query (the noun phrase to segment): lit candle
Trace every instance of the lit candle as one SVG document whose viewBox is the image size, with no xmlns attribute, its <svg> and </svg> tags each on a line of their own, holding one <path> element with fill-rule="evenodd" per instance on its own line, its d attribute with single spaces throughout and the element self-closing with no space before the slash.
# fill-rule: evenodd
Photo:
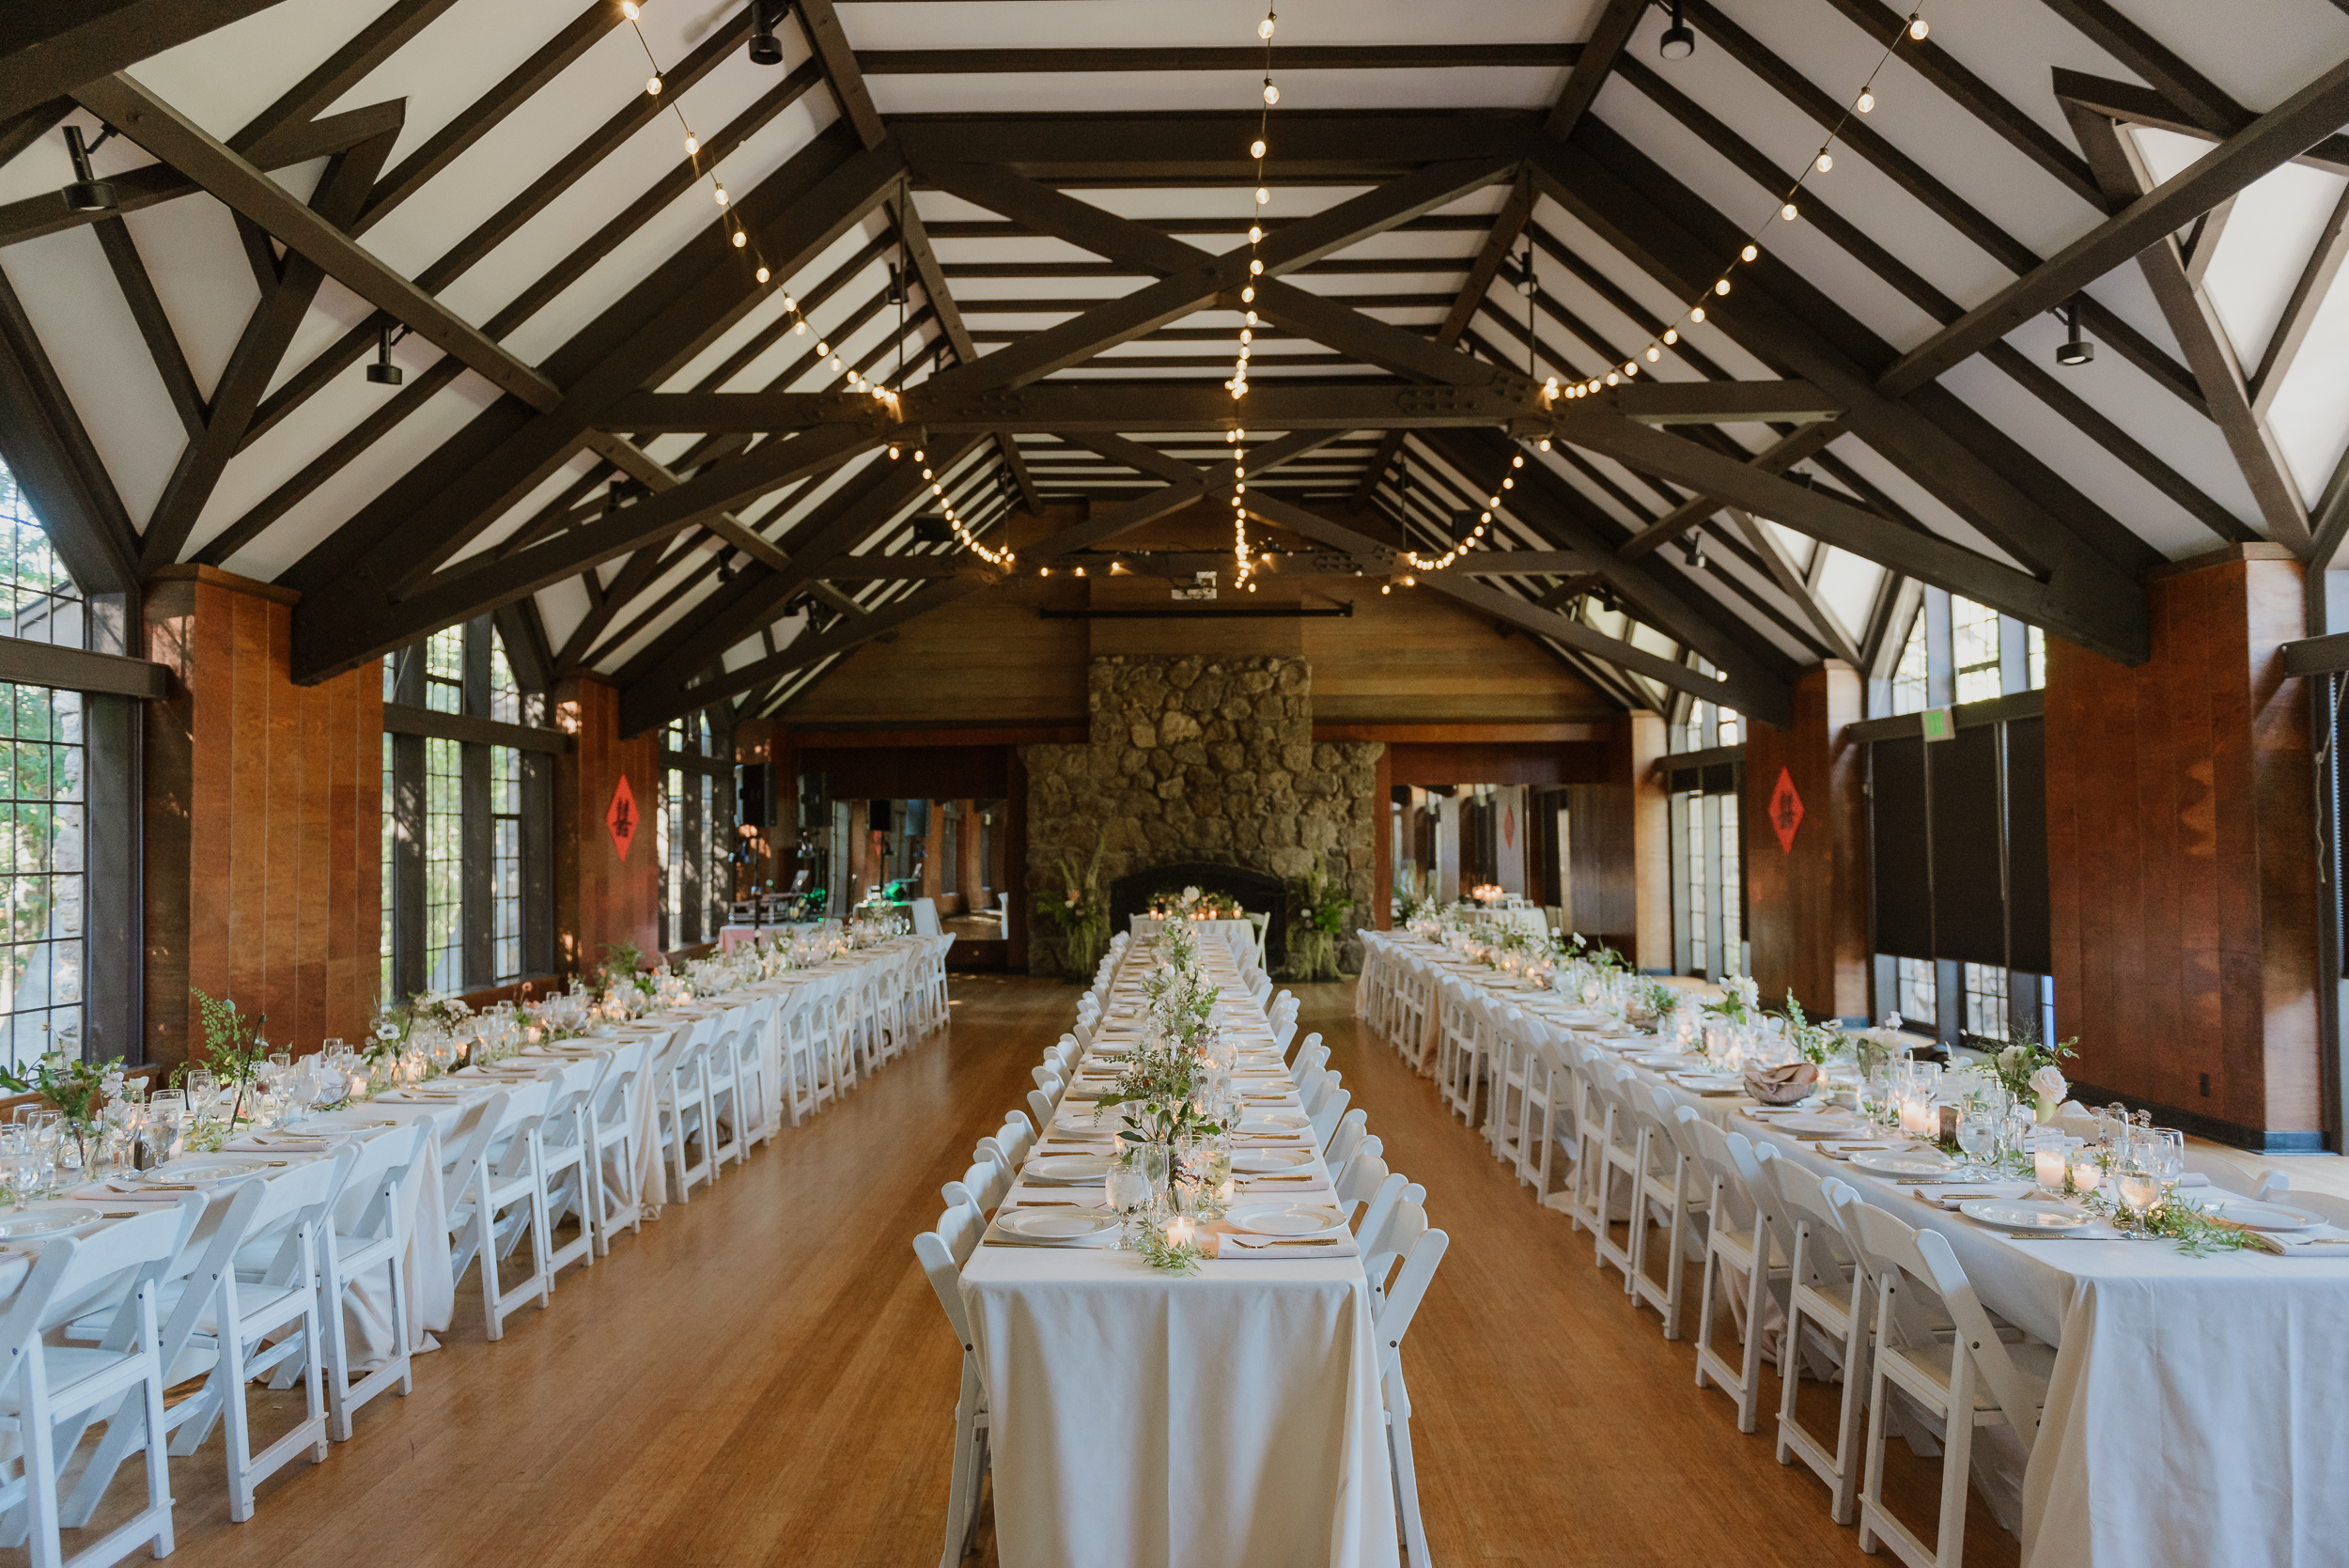
<svg viewBox="0 0 2349 1568">
<path fill-rule="evenodd" d="M 2044 1144 L 2034 1144 L 2033 1156 L 2035 1179 L 2039 1187 L 2050 1192 L 2061 1192 L 2067 1167 L 2065 1152 L 2061 1142 L 2052 1141 Z"/>
<path fill-rule="evenodd" d="M 1166 1241 L 1171 1246 L 1182 1246 L 1191 1244 L 1196 1237 L 1197 1222 L 1194 1217 L 1188 1215 L 1177 1215 L 1168 1219 L 1165 1228 Z"/>
<path fill-rule="evenodd" d="M 2082 1157 L 2075 1160 L 2071 1166 L 2070 1173 L 2073 1186 L 2082 1195 L 2093 1192 L 2101 1183 L 2102 1170 L 2092 1157 Z"/>
</svg>

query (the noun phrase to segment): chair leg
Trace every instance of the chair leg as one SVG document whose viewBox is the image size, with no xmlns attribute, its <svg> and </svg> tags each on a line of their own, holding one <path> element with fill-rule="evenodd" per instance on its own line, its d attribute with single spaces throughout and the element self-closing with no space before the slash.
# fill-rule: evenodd
<svg viewBox="0 0 2349 1568">
<path fill-rule="evenodd" d="M 475 1221 L 480 1285 L 485 1312 L 487 1339 L 496 1341 L 503 1337 L 503 1321 L 494 1217 L 490 1195 L 490 1178 L 485 1168 L 475 1175 L 479 1190 L 475 1207 Z"/>
<path fill-rule="evenodd" d="M 157 1516 L 150 1555 L 160 1558 L 169 1556 L 176 1546 L 168 1467 L 163 1394 L 165 1370 L 158 1360 L 151 1365 L 142 1386 L 145 1464 L 148 1507 Z"/>
<path fill-rule="evenodd" d="M 254 1511 L 255 1488 L 252 1474 L 250 1424 L 244 1400 L 245 1372 L 241 1330 L 232 1322 L 223 1321 L 218 1337 L 218 1359 L 212 1375 L 219 1387 L 224 1423 L 232 1522 L 248 1522 Z"/>
<path fill-rule="evenodd" d="M 1431 1560 L 1425 1537 L 1417 1491 L 1415 1467 L 1409 1438 L 1408 1407 L 1399 1410 L 1390 1406 L 1387 1423 L 1392 1480 L 1403 1526 L 1406 1561 L 1413 1568 L 1427 1568 Z"/>
</svg>

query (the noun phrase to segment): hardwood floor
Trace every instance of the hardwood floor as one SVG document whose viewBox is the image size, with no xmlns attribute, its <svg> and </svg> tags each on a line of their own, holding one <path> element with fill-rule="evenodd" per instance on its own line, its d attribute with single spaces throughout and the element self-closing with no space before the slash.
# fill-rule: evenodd
<svg viewBox="0 0 2349 1568">
<path fill-rule="evenodd" d="M 954 1028 L 631 1239 L 589 1271 L 565 1274 L 551 1311 L 521 1312 L 496 1345 L 482 1341 L 477 1296 L 463 1292 L 444 1350 L 417 1359 L 415 1393 L 378 1400 L 324 1465 L 299 1464 L 265 1486 L 253 1522 L 230 1525 L 217 1442 L 173 1465 L 179 1551 L 186 1568 L 488 1563 L 910 1565 L 938 1559 L 958 1352 L 910 1250 L 910 1236 L 936 1219 L 939 1185 L 962 1173 L 972 1143 L 1024 1098 L 1030 1067 L 1073 1012 L 1073 989 L 1023 978 L 957 976 Z M 1688 1343 L 1668 1343 L 1560 1216 L 1545 1212 L 1381 1043 L 1356 1037 L 1349 985 L 1303 987 L 1303 1030 L 1322 1032 L 1394 1168 L 1427 1185 L 1431 1216 L 1455 1240 L 1406 1349 L 1432 1554 L 1443 1563 L 1802 1564 L 1861 1562 L 1855 1531 L 1829 1522 L 1824 1491 L 1803 1469 L 1779 1467 L 1767 1435 L 1739 1436 L 1725 1395 L 1694 1388 Z M 1894 1446 L 1903 1514 L 1922 1526 L 1939 1473 Z M 2018 1551 L 1976 1501 L 1968 1526 L 1968 1564 L 2013 1564 Z M 266 1432 L 270 1394 L 253 1405 Z"/>
</svg>

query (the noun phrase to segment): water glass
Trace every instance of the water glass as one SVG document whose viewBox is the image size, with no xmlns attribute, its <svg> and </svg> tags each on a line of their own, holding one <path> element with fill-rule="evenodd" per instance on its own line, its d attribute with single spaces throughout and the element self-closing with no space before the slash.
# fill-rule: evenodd
<svg viewBox="0 0 2349 1568">
<path fill-rule="evenodd" d="M 1999 1125 L 1986 1109 L 1969 1106 L 1957 1123 L 1956 1141 L 1968 1167 L 1977 1165 L 1996 1154 L 1999 1137 Z"/>
<path fill-rule="evenodd" d="M 1135 1163 L 1130 1162 L 1112 1168 L 1104 1184 L 1108 1204 L 1125 1221 L 1118 1241 L 1119 1250 L 1130 1250 L 1131 1229 L 1135 1219 L 1150 1206 L 1155 1195 L 1151 1178 Z"/>
</svg>

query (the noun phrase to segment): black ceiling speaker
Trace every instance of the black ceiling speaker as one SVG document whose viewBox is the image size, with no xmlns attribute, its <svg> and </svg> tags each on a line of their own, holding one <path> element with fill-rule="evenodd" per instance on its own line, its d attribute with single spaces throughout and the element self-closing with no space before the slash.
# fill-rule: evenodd
<svg viewBox="0 0 2349 1568">
<path fill-rule="evenodd" d="M 784 0 L 753 0 L 751 8 L 752 31 L 748 43 L 748 55 L 753 63 L 764 66 L 779 66 L 784 60 L 784 50 L 774 29 L 784 11 Z"/>
<path fill-rule="evenodd" d="M 2055 357 L 2060 365 L 2072 366 L 2091 363 L 2094 357 L 2095 344 L 2084 337 L 2081 329 L 2081 305 L 2077 297 L 2062 314 L 2068 329 L 2066 340 L 2056 349 Z"/>
<path fill-rule="evenodd" d="M 1661 36 L 1659 42 L 1659 54 L 1667 60 L 1685 59 L 1693 54 L 1697 37 L 1685 21 L 1681 0 L 1673 0 L 1671 23 Z"/>
<path fill-rule="evenodd" d="M 388 322 L 380 329 L 378 360 L 367 367 L 365 375 L 370 382 L 389 386 L 399 386 L 404 380 L 404 370 L 392 363 L 390 355 L 394 331 Z"/>
<path fill-rule="evenodd" d="M 954 536 L 952 525 L 949 520 L 941 515 L 918 517 L 913 520 L 913 542 L 925 544 L 945 544 L 951 542 Z"/>
<path fill-rule="evenodd" d="M 69 210 L 77 212 L 101 212 L 114 210 L 117 204 L 114 185 L 96 177 L 89 154 L 93 147 L 114 134 L 111 127 L 101 132 L 96 143 L 86 146 L 80 127 L 67 126 L 65 135 L 76 179 L 63 189 L 63 197 Z"/>
</svg>

